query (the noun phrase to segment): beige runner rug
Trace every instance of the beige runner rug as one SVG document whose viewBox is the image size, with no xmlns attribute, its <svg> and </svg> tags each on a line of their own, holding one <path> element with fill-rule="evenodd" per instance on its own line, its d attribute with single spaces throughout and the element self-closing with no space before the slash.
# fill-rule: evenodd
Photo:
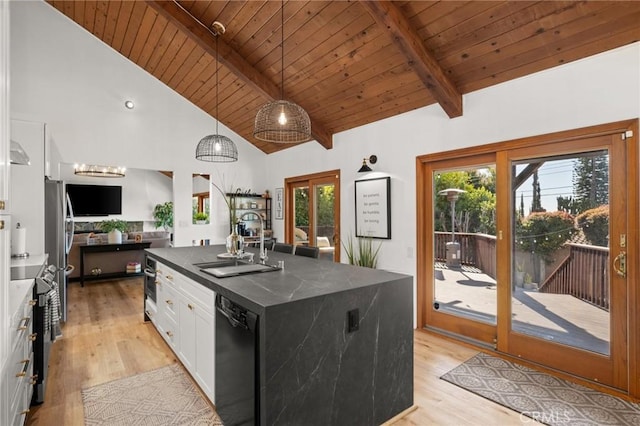
<svg viewBox="0 0 640 426">
<path fill-rule="evenodd" d="M 640 405 L 567 381 L 485 353 L 480 353 L 442 376 L 442 379 L 497 403 L 521 413 L 523 422 L 529 422 L 527 417 L 532 418 L 539 422 L 551 425 L 588 425 L 592 426 L 613 425 L 640 425 Z"/>
<path fill-rule="evenodd" d="M 85 420 L 86 425 L 132 426 L 145 425 L 153 426 L 168 425 L 192 426 L 201 425 L 222 425 L 221 420 L 187 375 L 179 365 L 173 364 L 161 368 L 88 388 L 82 390 Z"/>
</svg>

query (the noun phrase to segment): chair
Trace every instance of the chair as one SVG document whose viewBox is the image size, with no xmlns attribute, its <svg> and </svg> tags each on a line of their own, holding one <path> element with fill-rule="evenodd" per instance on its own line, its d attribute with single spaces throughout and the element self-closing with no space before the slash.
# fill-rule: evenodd
<svg viewBox="0 0 640 426">
<path fill-rule="evenodd" d="M 292 244 L 280 243 L 276 242 L 273 246 L 273 250 L 272 251 L 276 252 L 280 252 L 289 254 L 293 254 L 294 250 L 294 246 Z"/>
<path fill-rule="evenodd" d="M 303 256 L 317 259 L 320 251 L 318 247 L 306 246 L 296 246 L 295 252 L 294 254 L 299 256 Z"/>
</svg>

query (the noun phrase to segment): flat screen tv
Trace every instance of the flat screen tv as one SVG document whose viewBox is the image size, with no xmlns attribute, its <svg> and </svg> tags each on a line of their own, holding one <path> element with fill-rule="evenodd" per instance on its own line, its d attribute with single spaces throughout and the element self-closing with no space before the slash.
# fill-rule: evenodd
<svg viewBox="0 0 640 426">
<path fill-rule="evenodd" d="M 73 209 L 74 216 L 102 216 L 122 214 L 122 186 L 116 186 L 90 185 L 78 184 L 67 184 L 66 189 L 70 199 Z"/>
</svg>

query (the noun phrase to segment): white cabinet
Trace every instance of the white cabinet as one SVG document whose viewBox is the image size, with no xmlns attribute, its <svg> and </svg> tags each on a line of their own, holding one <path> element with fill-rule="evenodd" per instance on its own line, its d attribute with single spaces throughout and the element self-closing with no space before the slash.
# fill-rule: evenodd
<svg viewBox="0 0 640 426">
<path fill-rule="evenodd" d="M 209 399 L 214 402 L 214 385 L 215 305 L 215 295 L 213 291 L 180 274 L 165 265 L 158 262 L 156 267 L 157 297 L 155 320 L 151 318 L 159 332 Z"/>
<path fill-rule="evenodd" d="M 9 301 L 12 311 L 9 321 L 9 334 L 10 350 L 7 361 L 2 374 L 3 383 L 2 424 L 17 426 L 24 424 L 29 408 L 33 391 L 33 386 L 36 378 L 33 374 L 33 343 L 35 336 L 32 331 L 33 307 L 36 302 L 33 298 L 33 280 L 25 280 L 18 282 L 12 282 L 11 286 L 15 286 L 14 293 Z"/>
</svg>

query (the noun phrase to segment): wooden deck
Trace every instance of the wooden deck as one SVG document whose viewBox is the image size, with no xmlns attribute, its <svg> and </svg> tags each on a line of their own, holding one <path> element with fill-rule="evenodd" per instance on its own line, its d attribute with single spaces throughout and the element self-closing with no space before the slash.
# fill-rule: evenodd
<svg viewBox="0 0 640 426">
<path fill-rule="evenodd" d="M 541 338 L 603 354 L 609 354 L 609 338 L 610 328 L 609 315 L 607 311 L 569 295 L 541 293 L 516 287 L 512 299 L 512 327 L 516 331 Z M 440 310 L 473 319 L 495 324 L 497 308 L 496 281 L 476 268 L 463 266 L 460 270 L 449 269 L 445 264 L 437 263 L 435 273 L 436 282 L 435 293 Z"/>
</svg>

